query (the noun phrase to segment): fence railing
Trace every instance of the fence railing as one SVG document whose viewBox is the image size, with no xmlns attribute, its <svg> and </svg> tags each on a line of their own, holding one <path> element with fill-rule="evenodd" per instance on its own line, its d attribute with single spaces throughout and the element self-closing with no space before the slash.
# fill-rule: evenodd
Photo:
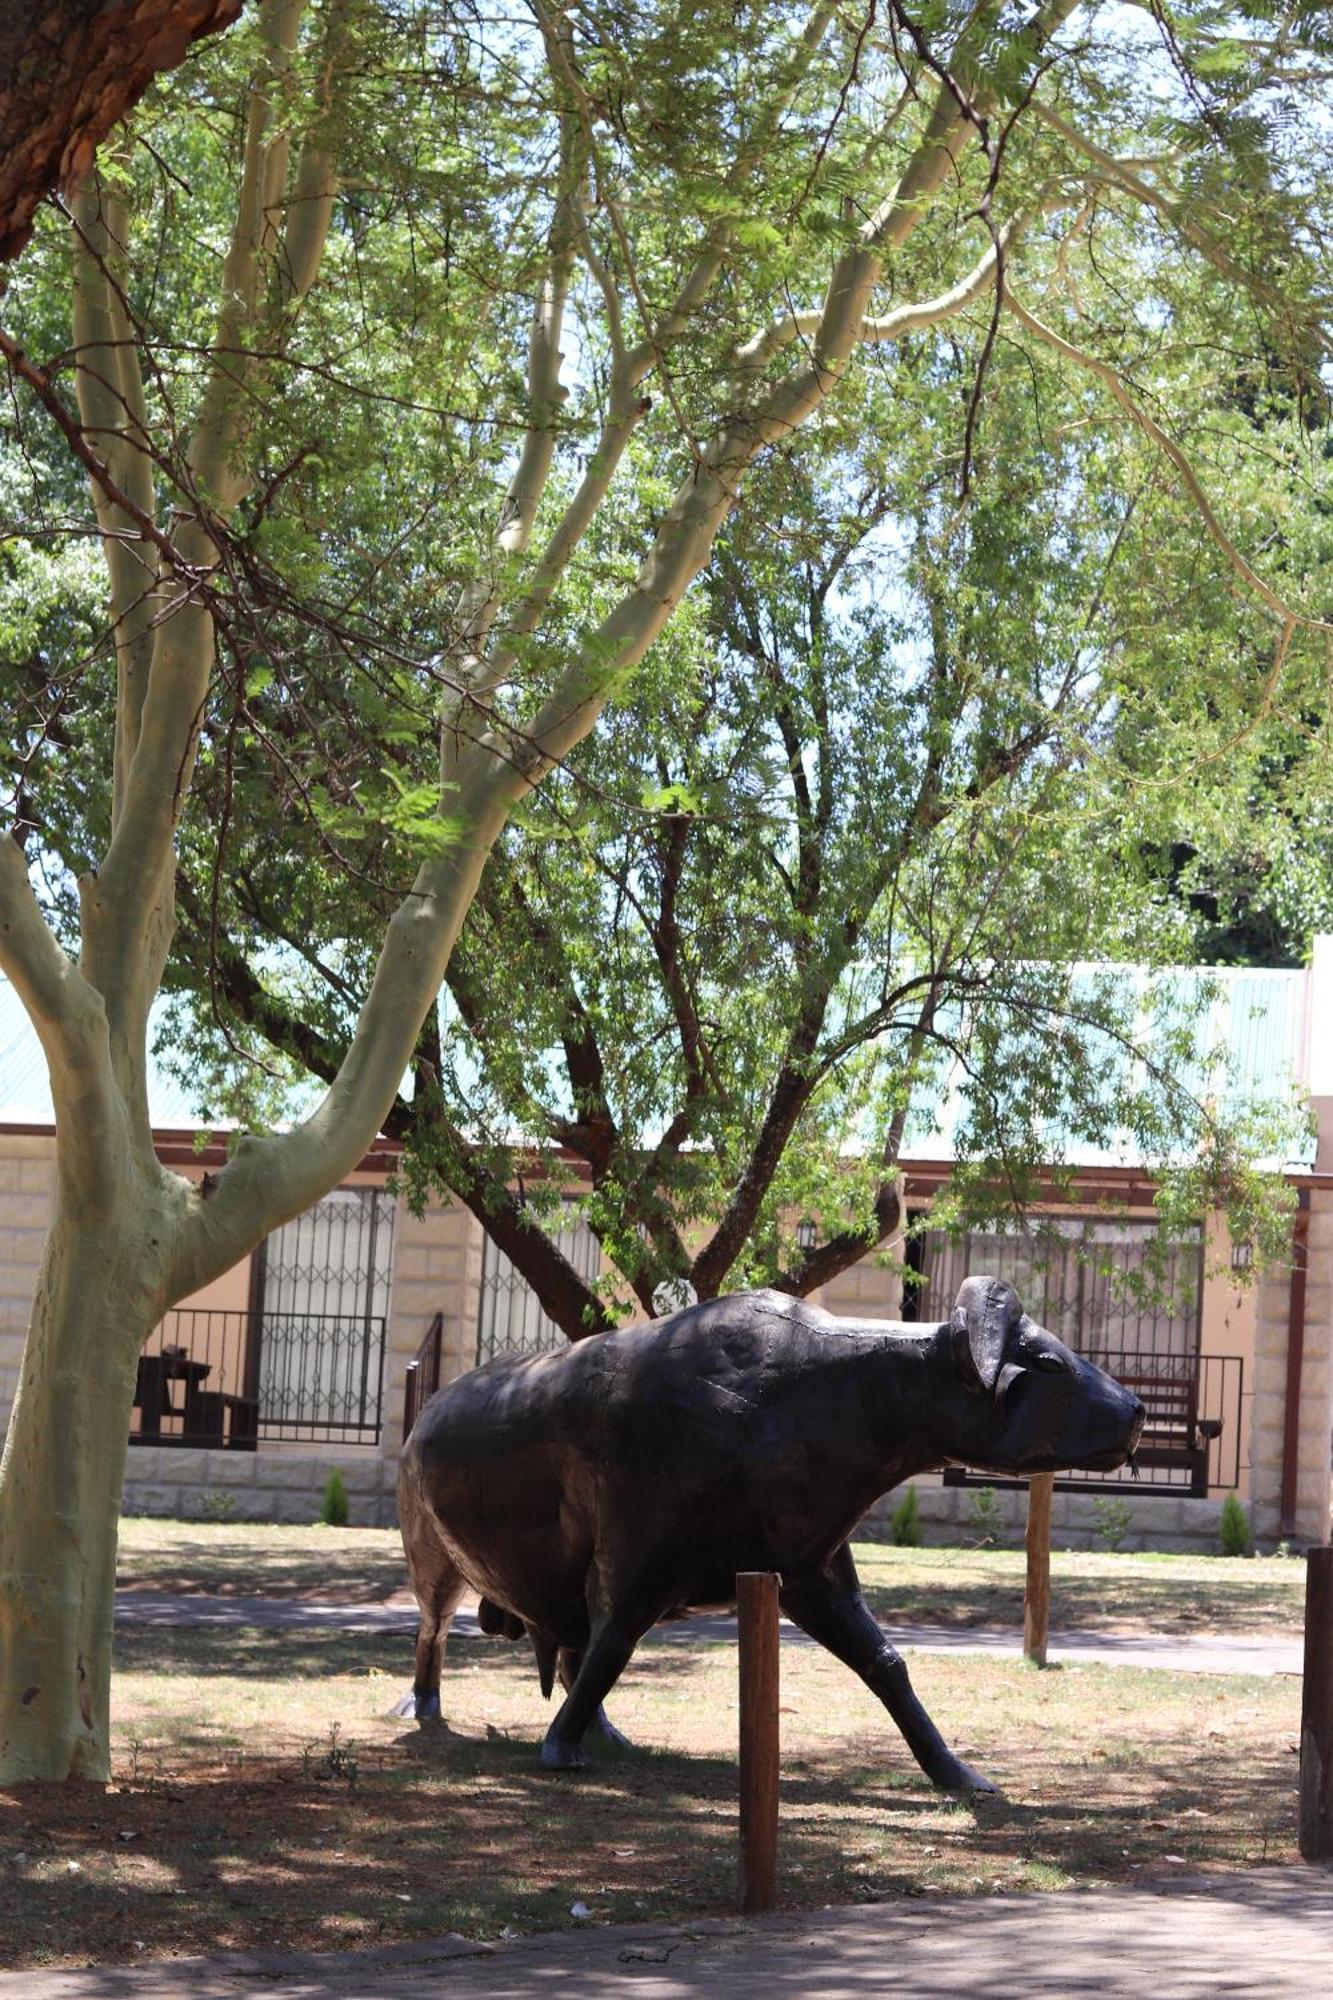
<svg viewBox="0 0 1333 2000">
<path fill-rule="evenodd" d="M 378 1443 L 381 1430 L 385 1320 L 378 1316 L 182 1308 L 169 1313 L 151 1337 L 139 1361 L 130 1444 L 197 1445 L 252 1450 L 262 1441 L 301 1440 L 349 1443 Z"/>
<path fill-rule="evenodd" d="M 439 1389 L 442 1365 L 443 1315 L 436 1312 L 415 1358 L 408 1364 L 405 1377 L 403 1423 L 402 1437 L 405 1442 L 424 1403 Z"/>
<path fill-rule="evenodd" d="M 1235 1489 L 1239 1482 L 1244 1384 L 1244 1357 L 1216 1355 L 1170 1356 L 1145 1350 L 1097 1355 L 1097 1363 L 1141 1397 L 1149 1412 L 1138 1457 L 1138 1476 L 1127 1466 L 1109 1473 L 1071 1472 L 1055 1476 L 1056 1491 L 1167 1493 L 1199 1497 Z M 1026 1483 L 968 1468 L 951 1468 L 944 1473 L 945 1484 L 1001 1487 Z"/>
</svg>

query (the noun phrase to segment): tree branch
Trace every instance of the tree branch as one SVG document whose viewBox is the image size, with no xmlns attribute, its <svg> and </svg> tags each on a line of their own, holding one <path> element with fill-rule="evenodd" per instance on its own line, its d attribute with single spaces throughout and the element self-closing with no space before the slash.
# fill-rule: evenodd
<svg viewBox="0 0 1333 2000">
<path fill-rule="evenodd" d="M 117 1143 L 119 1124 L 111 1081 L 106 1015 L 99 995 L 63 951 L 43 917 L 31 885 L 23 849 L 11 835 L 0 832 L 0 970 L 9 978 L 37 1033 L 46 1056 L 57 1123 L 57 1163 L 62 1179 L 94 1203 L 105 1198 L 115 1176 L 125 1169 Z"/>
<path fill-rule="evenodd" d="M 423 1058 L 417 1062 L 418 1090 L 411 1102 L 397 1096 L 383 1124 L 384 1133 L 429 1158 L 433 1173 L 463 1201 L 534 1291 L 544 1312 L 573 1340 L 615 1328 L 616 1321 L 559 1247 L 531 1217 L 514 1190 L 480 1163 L 474 1150 L 446 1114 L 438 1086 L 439 1050 L 433 1009 L 422 1029 Z M 333 1082 L 343 1053 L 260 982 L 244 955 L 220 939 L 211 965 L 218 988 L 237 1017 L 259 1033 L 276 1050 L 297 1060 L 310 1075 Z M 444 1140 L 444 1164 L 433 1139 Z"/>
<path fill-rule="evenodd" d="M 1096 178 L 1130 195 L 1134 200 L 1160 214 L 1181 237 L 1242 291 L 1276 312 L 1289 308 L 1282 294 L 1236 260 L 1214 234 L 1191 213 L 1189 203 L 1181 196 L 1168 194 L 1143 178 L 1138 160 L 1120 158 L 1103 149 L 1044 102 L 1034 101 L 1033 114 L 1098 169 Z M 1312 324 L 1311 332 L 1321 332 Z"/>
<path fill-rule="evenodd" d="M 0 261 L 15 257 L 29 239 L 39 202 L 51 189 L 73 187 L 90 170 L 98 145 L 135 104 L 155 75 L 182 62 L 193 40 L 227 27 L 241 12 L 241 0 L 139 0 L 131 7 L 108 7 L 103 0 L 64 0 L 39 11 L 13 4 L 0 12 L 0 128 L 5 135 L 0 167 Z"/>
<path fill-rule="evenodd" d="M 1063 358 L 1092 373 L 1104 382 L 1121 408 L 1175 465 L 1208 533 L 1236 575 L 1284 626 L 1289 625 L 1333 635 L 1333 623 L 1292 607 L 1260 577 L 1226 533 L 1195 470 L 1183 450 L 1131 395 L 1117 368 L 1073 344 L 1030 313 L 1006 285 L 1004 303 L 1019 324 Z"/>
<path fill-rule="evenodd" d="M 94 174 L 74 202 L 74 333 L 76 348 L 76 389 L 84 433 L 99 439 L 110 474 L 134 505 L 134 516 L 120 508 L 95 476 L 90 482 L 111 584 L 114 639 L 117 653 L 117 691 L 112 814 L 113 826 L 123 806 L 129 766 L 137 738 L 151 660 L 154 621 L 161 604 L 156 592 L 159 568 L 147 538 L 132 535 L 137 521 L 156 519 L 152 461 L 147 448 L 144 396 L 133 331 L 125 305 L 124 280 L 129 218 L 125 200 Z"/>
</svg>

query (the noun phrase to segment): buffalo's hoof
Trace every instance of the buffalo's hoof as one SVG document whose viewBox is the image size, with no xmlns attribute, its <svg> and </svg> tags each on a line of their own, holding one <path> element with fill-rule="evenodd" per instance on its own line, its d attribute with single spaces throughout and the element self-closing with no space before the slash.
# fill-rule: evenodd
<svg viewBox="0 0 1333 2000">
<path fill-rule="evenodd" d="M 435 1691 L 424 1695 L 418 1695 L 415 1690 L 411 1690 L 389 1711 L 395 1716 L 422 1721 L 440 1721 L 442 1712 L 439 1692 Z"/>
<path fill-rule="evenodd" d="M 618 1752 L 629 1752 L 634 1750 L 635 1746 L 608 1718 L 604 1709 L 599 1707 L 593 1726 L 598 1732 L 603 1742 L 608 1748 Z"/>
<path fill-rule="evenodd" d="M 586 1754 L 580 1743 L 557 1738 L 549 1734 L 542 1743 L 540 1759 L 543 1768 L 553 1770 L 576 1770 L 584 1768 L 587 1762 Z"/>
<path fill-rule="evenodd" d="M 982 1774 L 960 1760 L 956 1760 L 954 1765 L 946 1772 L 934 1780 L 940 1789 L 964 1799 L 987 1798 L 999 1798 L 1001 1794 L 999 1788 Z"/>
</svg>

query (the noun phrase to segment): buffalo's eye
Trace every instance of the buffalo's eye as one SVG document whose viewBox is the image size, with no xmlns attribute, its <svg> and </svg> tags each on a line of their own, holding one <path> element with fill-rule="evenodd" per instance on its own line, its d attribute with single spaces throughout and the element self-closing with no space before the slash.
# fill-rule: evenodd
<svg viewBox="0 0 1333 2000">
<path fill-rule="evenodd" d="M 1042 1372 L 1053 1373 L 1065 1373 L 1065 1364 L 1059 1356 L 1049 1352 L 1038 1352 L 1032 1356 L 1029 1365 Z"/>
</svg>

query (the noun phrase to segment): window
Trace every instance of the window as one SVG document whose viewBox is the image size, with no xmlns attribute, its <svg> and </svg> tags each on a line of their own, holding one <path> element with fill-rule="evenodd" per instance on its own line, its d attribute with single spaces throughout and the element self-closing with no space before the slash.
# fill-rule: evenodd
<svg viewBox="0 0 1333 2000">
<path fill-rule="evenodd" d="M 263 1434 L 378 1438 L 384 1341 L 392 1270 L 395 1204 L 380 1188 L 344 1188 L 336 1191 L 271 1235 L 262 1246 L 257 1284 L 257 1391 Z"/>
<path fill-rule="evenodd" d="M 927 1231 L 922 1241 L 922 1283 L 920 1319 L 947 1319 L 962 1280 L 970 1275 L 995 1275 L 1012 1284 L 1030 1315 L 1076 1351 L 1096 1360 L 1109 1356 L 1193 1356 L 1198 1353 L 1202 1289 L 1202 1242 L 1198 1233 L 1168 1251 L 1162 1281 L 1156 1285 L 1145 1254 L 1155 1226 L 1146 1222 L 1036 1217 L 1041 1235 L 1014 1230 L 973 1230 L 956 1239 L 943 1232 Z M 1136 1277 L 1153 1287 L 1147 1301 L 1134 1296 Z"/>
<path fill-rule="evenodd" d="M 566 1336 L 542 1311 L 537 1297 L 502 1250 L 487 1235 L 485 1239 L 477 1343 L 477 1365 L 505 1355 L 530 1354 L 558 1349 L 566 1344 Z M 559 1248 L 583 1278 L 593 1281 L 600 1271 L 600 1246 L 590 1227 L 578 1215 L 574 1203 L 568 1203 L 564 1224 L 554 1235 Z"/>
</svg>

